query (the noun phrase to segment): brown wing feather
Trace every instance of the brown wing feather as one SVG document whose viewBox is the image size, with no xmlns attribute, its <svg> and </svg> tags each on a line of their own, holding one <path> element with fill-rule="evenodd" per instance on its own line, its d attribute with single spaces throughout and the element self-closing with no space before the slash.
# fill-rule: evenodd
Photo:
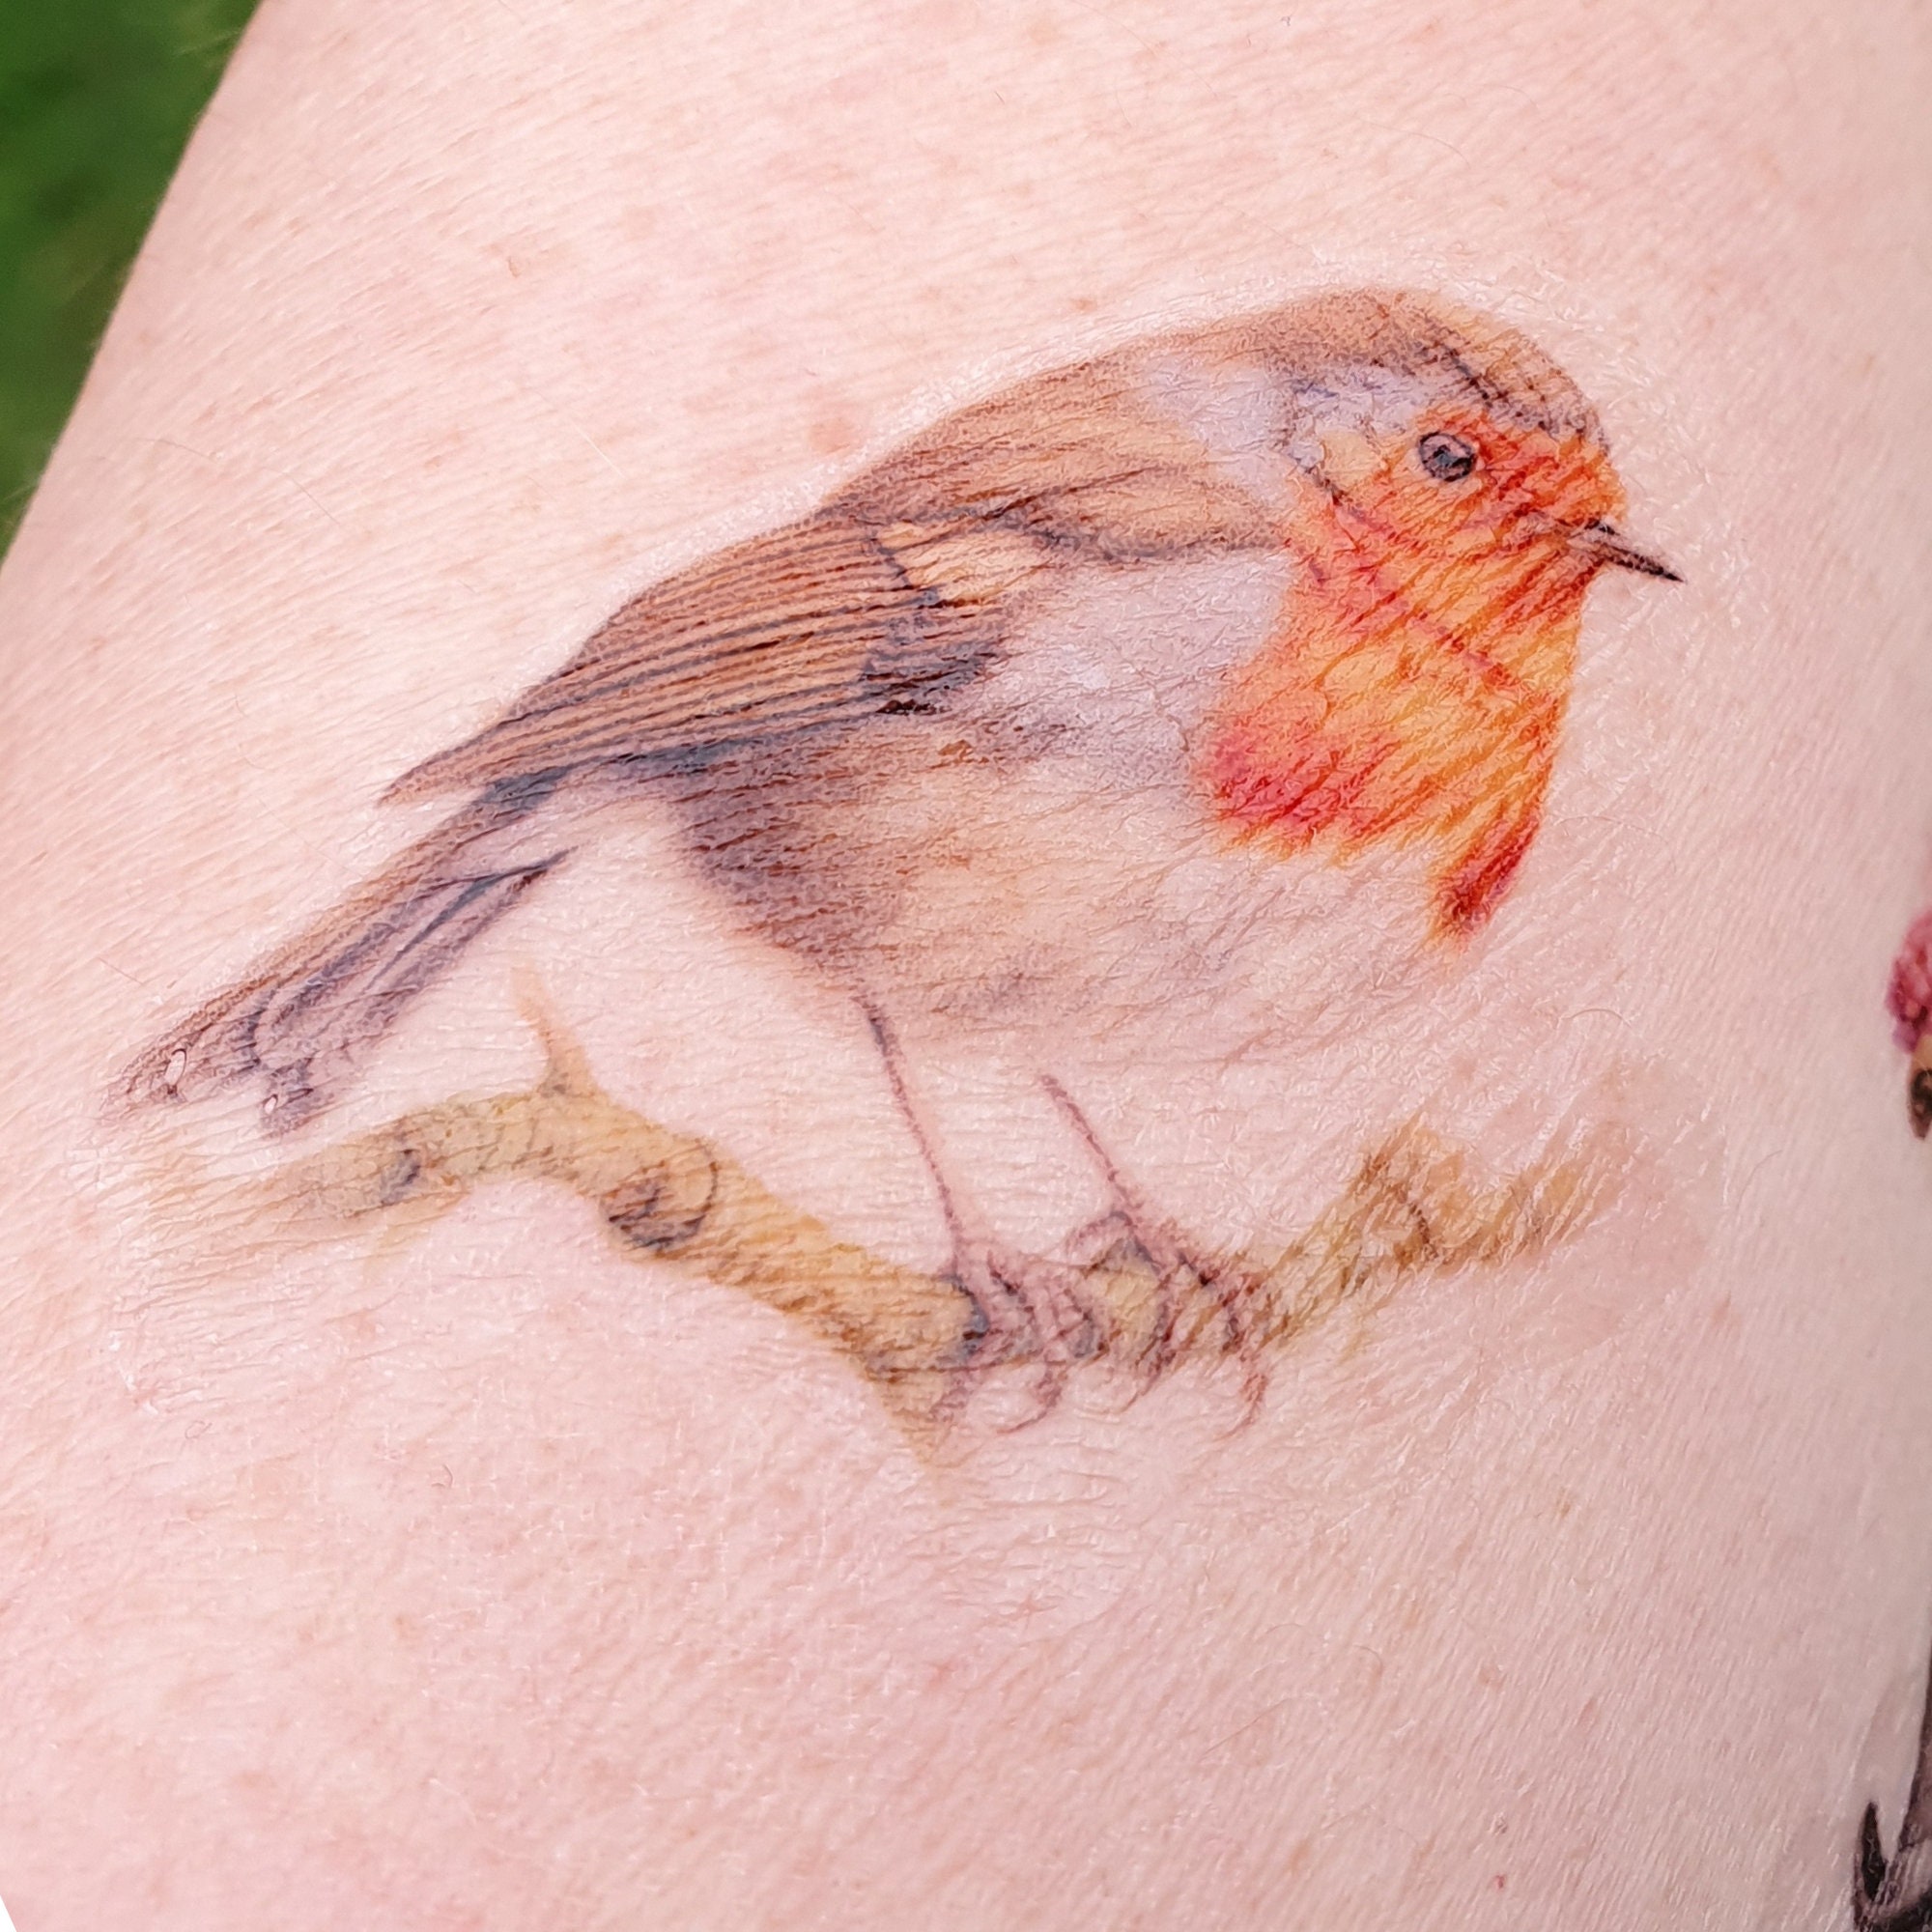
<svg viewBox="0 0 1932 1932">
<path fill-rule="evenodd" d="M 1132 356 L 1117 356 L 1051 374 L 950 418 L 864 473 L 814 516 L 729 549 L 645 591 L 616 612 L 571 660 L 483 732 L 419 765 L 390 787 L 391 798 L 484 787 L 619 759 L 667 760 L 906 707 L 978 669 L 999 648 L 1003 601 L 1056 554 L 1120 559 L 1169 554 L 1200 546 L 1266 545 L 1273 535 L 1264 507 L 1208 462 L 1199 444 L 1151 408 Z"/>
<path fill-rule="evenodd" d="M 1032 534 L 1066 552 L 1112 560 L 1165 556 L 1204 547 L 1267 547 L 1278 538 L 1265 507 L 1210 461 L 1200 441 L 1151 402 L 1143 348 L 1136 348 L 1041 377 L 956 413 L 895 451 L 841 491 L 832 503 L 872 524 L 973 521 Z"/>
<path fill-rule="evenodd" d="M 568 665 L 526 693 L 508 713 L 478 735 L 416 766 L 390 788 L 392 798 L 477 788 L 612 759 L 663 759 L 901 708 L 983 663 L 998 630 L 984 607 L 916 580 L 876 533 L 848 516 L 821 515 L 735 546 L 639 594 L 606 622 Z"/>
</svg>

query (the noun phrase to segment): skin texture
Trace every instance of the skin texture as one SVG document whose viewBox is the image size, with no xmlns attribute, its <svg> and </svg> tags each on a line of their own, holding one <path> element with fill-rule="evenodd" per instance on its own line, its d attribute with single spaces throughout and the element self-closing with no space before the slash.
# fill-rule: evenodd
<svg viewBox="0 0 1932 1932">
<path fill-rule="evenodd" d="M 1925 1149 L 1902 1126 L 1885 976 L 1926 890 L 1922 21 L 1917 9 L 1483 7 L 878 10 L 362 9 L 271 1 L 198 143 L 1 584 L 12 947 L 0 1057 L 8 1207 L 0 1891 L 25 1926 L 1593 1926 L 1801 1931 L 1843 1918 L 1865 1801 L 1892 1847 L 1917 1748 L 1932 1565 L 1919 1506 L 1931 1459 Z M 309 1135 L 265 1151 L 250 1095 L 213 1096 L 179 1141 L 132 1151 L 99 1115 L 114 1070 L 457 807 L 374 803 L 391 778 L 483 729 L 643 587 L 791 523 L 927 426 L 1045 371 L 1330 288 L 1423 287 L 1524 331 L 1600 410 L 1637 532 L 1685 574 L 1679 587 L 1606 573 L 1591 591 L 1541 828 L 1502 901 L 1421 997 L 1321 1008 L 1292 1063 L 1224 1053 L 1206 1100 L 1136 1050 L 1097 1125 L 1189 1209 L 1293 1232 L 1356 1171 L 1376 1094 L 1508 1174 L 1564 1119 L 1620 1123 L 1643 1150 L 1615 1209 L 1558 1252 L 1412 1285 L 1279 1355 L 1259 1414 L 1232 1373 L 1192 1365 L 1144 1393 L 1085 1391 L 935 1469 L 843 1356 L 758 1299 L 629 1256 L 571 1185 L 506 1177 L 420 1227 L 292 1239 L 264 1220 L 157 1215 L 168 1189 L 250 1180 L 461 1095 L 530 1093 L 545 1067 L 517 989 L 529 968 L 617 1105 L 707 1142 L 842 1237 L 915 1269 L 945 1265 L 949 1232 L 866 1027 L 793 949 L 753 952 L 655 815 L 611 830 L 469 948 Z M 1030 1244 L 1080 1191 L 1005 1090 L 954 1111 Z M 1094 860 L 1128 867 L 1140 827 L 1123 817 Z M 977 1063 L 930 1076 L 954 1100 L 992 1076 Z"/>
</svg>

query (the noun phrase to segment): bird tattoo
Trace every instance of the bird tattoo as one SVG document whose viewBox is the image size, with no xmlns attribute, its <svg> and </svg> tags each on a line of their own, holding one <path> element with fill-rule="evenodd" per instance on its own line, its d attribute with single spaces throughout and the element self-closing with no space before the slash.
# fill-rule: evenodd
<svg viewBox="0 0 1932 1932">
<path fill-rule="evenodd" d="M 457 800 L 449 815 L 353 895 L 142 1052 L 124 1075 L 134 1105 L 177 1105 L 236 1087 L 255 1092 L 265 1130 L 287 1134 L 330 1105 L 422 992 L 591 838 L 611 806 L 645 801 L 676 827 L 693 868 L 738 925 L 790 952 L 859 1004 L 936 1183 L 986 1359 L 1025 1348 L 1050 1360 L 1078 1347 L 1073 1272 L 1009 1238 L 956 1158 L 929 1062 L 986 1055 L 1022 1067 L 1078 1132 L 1126 1233 L 1162 1270 L 1181 1264 L 1184 1238 L 1094 1127 L 1078 1088 L 1082 1046 L 1184 1023 L 1332 1027 L 1355 988 L 1383 987 L 1478 932 L 1501 905 L 1539 829 L 1573 677 L 1586 589 L 1605 567 L 1675 578 L 1618 527 L 1626 504 L 1595 410 L 1553 361 L 1518 331 L 1423 294 L 1350 290 L 1147 339 L 1035 378 L 952 414 L 868 467 L 800 520 L 717 553 L 637 595 L 490 726 L 403 774 L 388 798 Z"/>
</svg>

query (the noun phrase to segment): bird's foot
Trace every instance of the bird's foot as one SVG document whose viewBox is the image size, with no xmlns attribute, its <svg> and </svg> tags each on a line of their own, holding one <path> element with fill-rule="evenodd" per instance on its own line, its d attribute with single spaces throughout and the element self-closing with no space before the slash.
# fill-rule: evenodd
<svg viewBox="0 0 1932 1932">
<path fill-rule="evenodd" d="M 954 1262 L 953 1276 L 977 1306 L 980 1325 L 965 1367 L 970 1376 L 1007 1364 L 1038 1363 L 1040 1370 L 1039 1413 L 1056 1405 L 1071 1366 L 1099 1354 L 1107 1332 L 1103 1315 L 1085 1293 L 1081 1269 L 1071 1264 L 1006 1249 L 987 1247 L 961 1253 Z"/>
<path fill-rule="evenodd" d="M 1112 1261 L 1135 1263 L 1154 1278 L 1150 1306 L 1117 1339 L 1145 1391 L 1181 1360 L 1201 1355 L 1242 1363 L 1249 1409 L 1257 1406 L 1264 1387 L 1246 1314 L 1258 1283 L 1249 1269 L 1207 1257 L 1184 1244 L 1171 1230 L 1159 1222 L 1119 1207 L 1096 1219 L 1076 1237 L 1071 1250 L 1085 1269 Z"/>
<path fill-rule="evenodd" d="M 1119 1208 L 1097 1218 L 1076 1236 L 1071 1249 L 1084 1269 L 1111 1261 L 1135 1263 L 1154 1278 L 1153 1303 L 1148 1317 L 1136 1325 L 1135 1361 L 1149 1379 L 1156 1378 L 1181 1356 L 1208 1347 L 1216 1354 L 1239 1353 L 1240 1311 L 1248 1284 L 1244 1275 L 1190 1249 L 1167 1227 Z"/>
<path fill-rule="evenodd" d="M 1083 1271 L 1113 1266 L 1151 1276 L 1151 1290 L 1114 1340 L 1122 1345 L 1144 1386 L 1152 1384 L 1173 1361 L 1178 1311 L 1201 1287 L 1201 1276 L 1175 1241 L 1151 1230 L 1143 1231 L 1132 1215 L 1116 1208 L 1099 1216 L 1074 1236 L 1068 1249 Z"/>
</svg>

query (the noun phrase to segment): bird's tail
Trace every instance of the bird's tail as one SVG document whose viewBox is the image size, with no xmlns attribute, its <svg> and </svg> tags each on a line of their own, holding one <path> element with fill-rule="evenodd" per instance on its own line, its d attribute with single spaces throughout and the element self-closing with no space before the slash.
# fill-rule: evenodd
<svg viewBox="0 0 1932 1932">
<path fill-rule="evenodd" d="M 274 1132 L 291 1130 L 337 1100 L 361 1059 L 384 1037 L 405 1009 L 533 885 L 569 856 L 564 849 L 528 857 L 529 841 L 497 837 L 515 826 L 527 808 L 486 794 L 411 847 L 342 903 L 144 1050 L 125 1071 L 121 1092 L 131 1108 L 183 1102 L 251 1083 L 259 1089 L 263 1124 Z"/>
</svg>

